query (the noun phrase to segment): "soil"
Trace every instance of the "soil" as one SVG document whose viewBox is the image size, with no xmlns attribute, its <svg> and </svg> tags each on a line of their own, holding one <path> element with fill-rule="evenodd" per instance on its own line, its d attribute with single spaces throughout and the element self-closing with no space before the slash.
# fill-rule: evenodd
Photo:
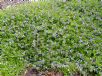
<svg viewBox="0 0 102 76">
<path fill-rule="evenodd" d="M 19 0 L 15 0 L 13 1 L 1 1 L 0 4 L 0 9 L 3 9 L 10 5 L 14 5 L 26 2 L 24 1 Z"/>
</svg>

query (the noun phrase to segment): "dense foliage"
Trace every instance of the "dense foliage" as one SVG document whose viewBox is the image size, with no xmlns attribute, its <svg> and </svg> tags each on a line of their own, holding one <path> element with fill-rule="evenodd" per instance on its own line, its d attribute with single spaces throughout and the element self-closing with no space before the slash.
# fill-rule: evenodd
<svg viewBox="0 0 102 76">
<path fill-rule="evenodd" d="M 76 72 L 79 72 L 85 76 L 102 76 L 102 2 L 97 0 L 82 0 L 84 1 L 78 0 L 71 0 L 64 3 L 65 2 L 39 2 L 20 5 L 7 9 L 0 11 L 0 76 L 17 76 L 20 72 L 26 65 L 30 63 L 31 64 L 35 67 L 43 70 L 51 68 L 55 69 L 59 69 L 64 72 L 65 76 L 71 75 Z"/>
</svg>

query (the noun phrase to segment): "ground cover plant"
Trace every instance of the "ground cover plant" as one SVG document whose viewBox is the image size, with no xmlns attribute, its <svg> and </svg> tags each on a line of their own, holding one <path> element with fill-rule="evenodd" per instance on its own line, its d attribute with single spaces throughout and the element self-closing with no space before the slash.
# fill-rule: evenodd
<svg viewBox="0 0 102 76">
<path fill-rule="evenodd" d="M 29 64 L 41 70 L 52 69 L 57 69 L 60 71 L 64 72 L 64 76 L 74 76 L 76 72 L 77 73 L 80 73 L 80 76 L 101 76 L 102 74 L 102 2 L 98 0 L 82 0 L 84 1 L 78 0 L 70 0 L 66 2 L 60 2 L 62 1 L 56 2 L 43 2 L 29 3 L 21 4 L 17 6 L 6 8 L 8 9 L 0 10 L 0 76 L 18 76 L 20 73 L 25 67 L 25 66 Z"/>
</svg>

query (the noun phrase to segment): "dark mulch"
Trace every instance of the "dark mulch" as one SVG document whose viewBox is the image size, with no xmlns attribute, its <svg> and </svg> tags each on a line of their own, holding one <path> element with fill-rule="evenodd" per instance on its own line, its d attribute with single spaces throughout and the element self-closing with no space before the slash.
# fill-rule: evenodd
<svg viewBox="0 0 102 76">
<path fill-rule="evenodd" d="M 26 68 L 28 69 L 24 72 L 25 73 L 20 76 L 64 76 L 63 72 L 55 71 L 56 70 L 51 71 L 45 70 L 47 71 L 40 71 L 32 67 L 33 68 L 29 67 L 31 68 Z"/>
</svg>

